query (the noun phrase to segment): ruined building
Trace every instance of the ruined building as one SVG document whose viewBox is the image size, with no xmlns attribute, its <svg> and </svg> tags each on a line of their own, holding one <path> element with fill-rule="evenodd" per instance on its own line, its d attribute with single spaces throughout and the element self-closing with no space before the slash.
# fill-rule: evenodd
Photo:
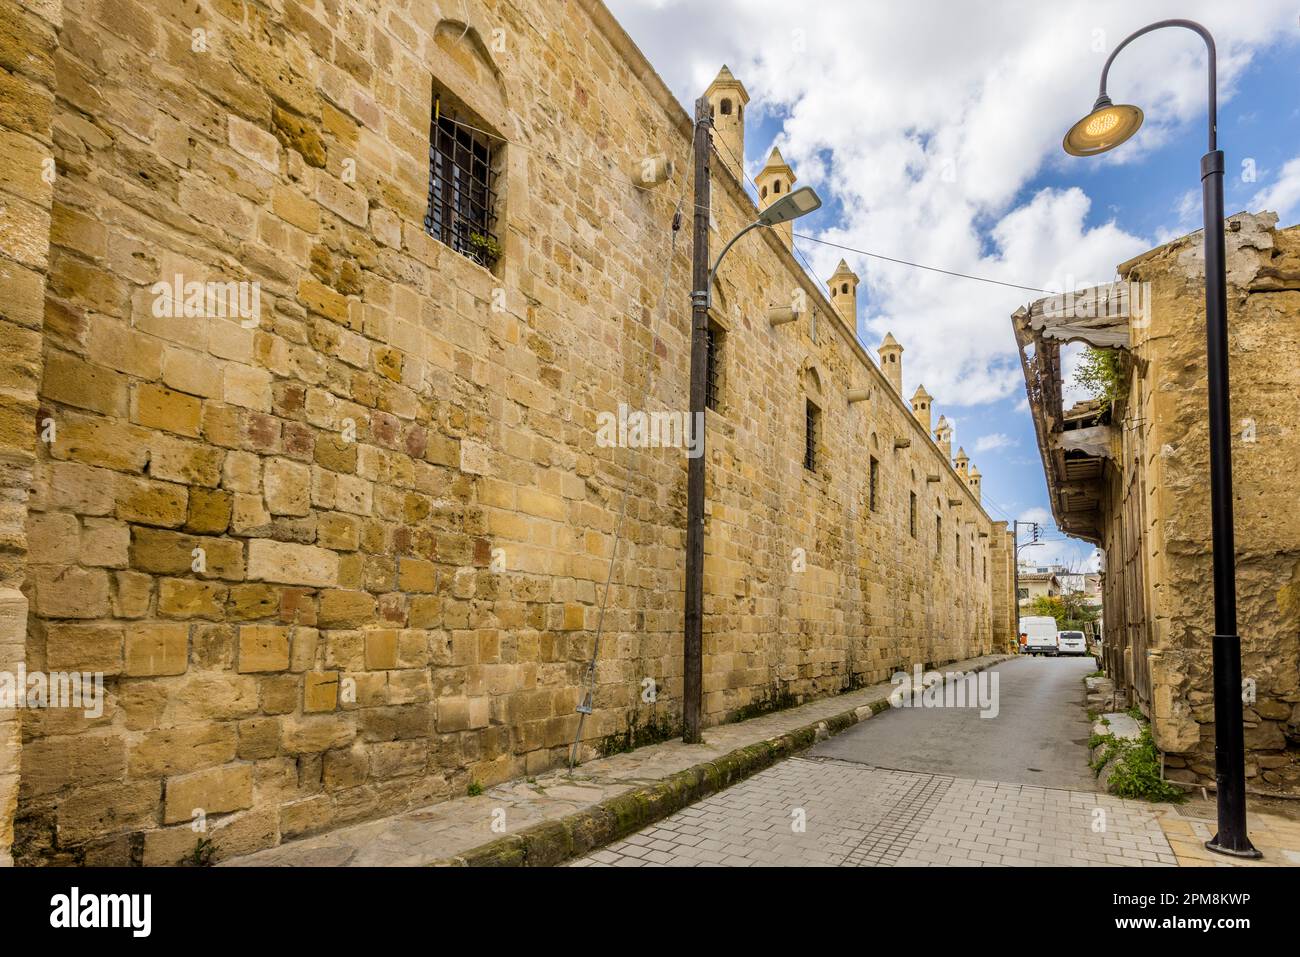
<svg viewBox="0 0 1300 957">
<path fill-rule="evenodd" d="M 685 453 L 598 442 L 598 418 L 620 410 L 675 412 L 687 403 L 691 240 L 672 223 L 690 205 L 692 120 L 600 2 L 334 2 L 4 0 L 0 281 L 0 480 L 0 671 L 101 675 L 104 707 L 0 710 L 0 858 L 27 863 L 170 864 L 194 851 L 198 813 L 219 859 L 556 766 L 568 757 L 594 656 L 593 712 L 583 724 L 580 757 L 681 731 Z M 886 679 L 896 669 L 972 657 L 1011 641 L 1009 538 L 930 434 L 928 413 L 902 399 L 901 347 L 888 337 L 878 367 L 855 335 L 854 277 L 837 275 L 834 301 L 794 258 L 789 231 L 760 230 L 731 252 L 717 281 L 710 352 L 703 704 L 706 724 Z M 725 69 L 712 86 L 714 250 L 790 187 L 795 174 L 774 149 L 753 197 L 743 183 L 745 88 Z M 612 557 L 614 574 L 599 649 L 594 636 Z"/>
<path fill-rule="evenodd" d="M 1168 778 L 1189 782 L 1213 781 L 1214 735 L 1212 681 L 1213 606 L 1202 234 L 1197 231 L 1118 266 L 1120 282 L 1038 301 L 1018 311 L 1013 319 L 1055 521 L 1061 529 L 1104 548 L 1103 607 L 1105 669 L 1150 719 Z M 1226 221 L 1237 606 L 1243 665 L 1248 787 L 1260 793 L 1300 791 L 1300 522 L 1294 478 L 1300 408 L 1300 227 L 1279 230 L 1275 213 L 1237 214 Z M 1061 345 L 1072 340 L 1109 351 L 1109 395 L 1065 409 L 1061 397 Z"/>
</svg>

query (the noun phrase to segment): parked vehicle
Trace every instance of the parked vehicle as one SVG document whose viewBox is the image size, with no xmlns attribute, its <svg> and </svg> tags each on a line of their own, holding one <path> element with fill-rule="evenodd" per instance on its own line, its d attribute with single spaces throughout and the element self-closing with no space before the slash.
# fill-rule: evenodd
<svg viewBox="0 0 1300 957">
<path fill-rule="evenodd" d="M 1077 655 L 1082 656 L 1088 653 L 1086 639 L 1083 631 L 1073 630 L 1063 630 L 1058 632 L 1058 653 L 1062 655 Z"/>
<path fill-rule="evenodd" d="M 1022 640 L 1022 647 L 1025 652 L 1035 655 L 1044 654 L 1054 656 L 1058 653 L 1058 632 L 1056 620 L 1050 616 L 1028 616 L 1019 619 L 1019 629 Z"/>
</svg>

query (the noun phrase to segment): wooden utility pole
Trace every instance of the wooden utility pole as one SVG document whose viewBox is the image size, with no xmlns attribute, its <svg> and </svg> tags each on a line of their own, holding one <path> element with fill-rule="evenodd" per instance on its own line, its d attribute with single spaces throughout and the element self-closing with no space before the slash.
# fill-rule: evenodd
<svg viewBox="0 0 1300 957">
<path fill-rule="evenodd" d="M 705 96 L 695 102 L 694 159 L 695 172 L 692 265 L 692 322 L 689 401 L 691 427 L 699 430 L 695 456 L 688 458 L 688 469 L 684 615 L 683 741 L 687 743 L 701 742 L 702 692 L 702 644 L 705 487 L 705 439 L 704 428 L 706 385 L 710 208 L 710 105 Z"/>
</svg>

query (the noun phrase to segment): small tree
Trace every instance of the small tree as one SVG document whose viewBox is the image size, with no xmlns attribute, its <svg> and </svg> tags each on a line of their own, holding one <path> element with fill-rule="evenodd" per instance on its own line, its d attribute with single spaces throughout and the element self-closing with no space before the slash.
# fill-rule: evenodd
<svg viewBox="0 0 1300 957">
<path fill-rule="evenodd" d="M 1097 620 L 1098 614 L 1097 609 L 1085 603 L 1085 596 L 1080 593 L 1069 593 L 1059 596 L 1037 596 L 1030 607 L 1033 615 L 1040 616 L 1049 616 L 1055 619 L 1059 630 L 1081 630 L 1083 624 Z"/>
<path fill-rule="evenodd" d="M 1088 347 L 1075 371 L 1074 380 L 1076 384 L 1106 405 L 1113 403 L 1119 396 L 1122 385 L 1122 373 L 1119 351 L 1113 349 Z"/>
</svg>

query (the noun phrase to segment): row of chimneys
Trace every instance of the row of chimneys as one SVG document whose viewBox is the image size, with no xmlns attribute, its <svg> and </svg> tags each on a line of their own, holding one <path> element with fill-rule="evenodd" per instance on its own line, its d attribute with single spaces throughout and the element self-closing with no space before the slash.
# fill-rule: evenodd
<svg viewBox="0 0 1300 957">
<path fill-rule="evenodd" d="M 749 94 L 725 64 L 705 93 L 711 107 L 714 134 L 724 146 L 718 153 L 723 163 L 739 181 L 743 182 L 744 132 L 744 109 L 749 101 Z M 931 406 L 933 399 L 921 385 L 910 399 L 913 413 L 929 434 L 932 430 L 936 442 L 946 458 L 951 460 L 957 473 L 979 499 L 981 491 L 981 474 L 960 447 L 954 460 L 951 453 L 952 429 L 943 415 L 932 429 Z M 797 176 L 774 145 L 765 165 L 754 180 L 761 211 L 790 191 Z M 831 301 L 852 329 L 856 329 L 858 277 L 842 258 L 828 282 Z M 879 348 L 880 366 L 887 380 L 901 397 L 902 385 L 902 346 L 888 332 Z M 793 222 L 786 222 L 775 226 L 789 247 L 793 244 Z"/>
</svg>

